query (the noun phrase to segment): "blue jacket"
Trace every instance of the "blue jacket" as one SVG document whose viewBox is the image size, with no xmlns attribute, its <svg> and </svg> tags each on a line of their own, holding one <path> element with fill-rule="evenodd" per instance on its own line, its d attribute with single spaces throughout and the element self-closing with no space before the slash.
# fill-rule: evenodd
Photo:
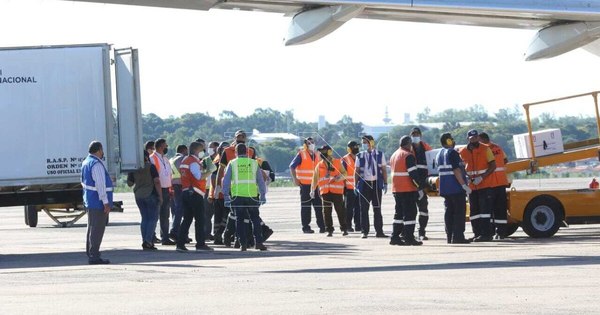
<svg viewBox="0 0 600 315">
<path fill-rule="evenodd" d="M 103 210 L 104 208 L 103 202 L 100 199 L 96 188 L 96 184 L 92 176 L 92 169 L 98 162 L 104 168 L 106 189 L 109 206 L 112 207 L 113 203 L 113 184 L 107 171 L 103 163 L 95 156 L 89 154 L 82 164 L 81 181 L 83 188 L 83 198 L 84 204 L 87 209 L 98 210 Z"/>
<path fill-rule="evenodd" d="M 358 153 L 357 160 L 359 161 L 360 167 L 357 167 L 356 171 L 359 176 L 358 178 L 357 187 L 359 191 L 363 190 L 366 183 L 364 182 L 365 162 L 365 153 L 369 151 L 363 151 Z M 375 157 L 377 165 L 376 167 L 377 175 L 377 189 L 383 189 L 384 184 L 383 175 L 383 154 L 380 150 L 375 150 Z"/>
<path fill-rule="evenodd" d="M 453 171 L 456 167 L 461 169 L 465 183 L 466 183 L 466 178 L 463 166 L 458 152 L 451 148 L 443 148 L 437 155 L 435 160 L 439 174 L 439 193 L 441 196 L 445 196 L 462 193 L 463 195 L 465 192 L 456 178 Z"/>
</svg>

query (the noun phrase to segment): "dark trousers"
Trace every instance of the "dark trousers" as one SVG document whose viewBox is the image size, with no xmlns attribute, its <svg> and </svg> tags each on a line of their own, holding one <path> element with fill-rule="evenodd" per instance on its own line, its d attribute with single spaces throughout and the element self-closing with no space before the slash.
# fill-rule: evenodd
<svg viewBox="0 0 600 315">
<path fill-rule="evenodd" d="M 445 213 L 444 215 L 445 229 L 447 236 L 447 242 L 450 243 L 453 241 L 461 241 L 465 239 L 464 235 L 465 227 L 466 203 L 466 195 L 463 193 L 459 193 L 446 196 L 443 196 L 444 200 Z"/>
<path fill-rule="evenodd" d="M 492 219 L 491 221 L 493 225 L 491 234 L 497 234 L 503 236 L 506 234 L 507 216 L 507 195 L 505 186 L 501 186 L 497 187 L 491 188 L 491 195 L 492 200 L 490 202 L 492 206 Z"/>
<path fill-rule="evenodd" d="M 318 189 L 315 190 L 315 198 L 311 199 L 310 195 L 310 191 L 311 185 L 300 185 L 301 209 L 301 221 L 303 229 L 309 229 L 311 221 L 311 205 L 314 209 L 315 217 L 317 224 L 320 229 L 324 229 L 325 225 L 323 219 L 322 204 Z"/>
<path fill-rule="evenodd" d="M 361 221 L 362 233 L 368 234 L 370 230 L 369 211 L 370 204 L 373 204 L 374 228 L 377 234 L 383 234 L 383 223 L 381 209 L 381 204 L 382 190 L 377 188 L 377 181 L 366 181 L 360 189 L 358 198 L 360 202 Z"/>
<path fill-rule="evenodd" d="M 354 225 L 356 230 L 360 230 L 361 225 L 360 222 L 360 216 L 361 218 L 359 202 L 354 190 L 350 189 L 345 189 L 345 200 L 346 218 L 347 226 L 348 228 L 352 227 L 352 220 L 354 220 Z"/>
<path fill-rule="evenodd" d="M 227 223 L 227 219 L 229 212 L 229 208 L 224 207 L 224 199 L 214 199 L 213 204 L 215 212 L 214 217 L 214 231 L 215 239 L 221 240 L 224 231 Z"/>
<path fill-rule="evenodd" d="M 175 238 L 177 237 L 183 216 L 182 186 L 179 184 L 174 184 L 173 187 L 174 196 L 171 200 L 171 211 L 172 225 L 170 235 Z"/>
<path fill-rule="evenodd" d="M 208 238 L 210 237 L 213 228 L 212 219 L 215 213 L 215 211 L 214 204 L 208 202 L 208 194 L 206 194 L 204 198 L 204 204 L 205 208 L 204 217 L 204 225 L 205 237 Z"/>
<path fill-rule="evenodd" d="M 492 201 L 491 190 L 490 188 L 482 188 L 484 189 L 473 190 L 469 196 L 470 214 L 470 220 L 473 232 L 475 237 L 491 237 L 491 224 L 490 224 L 492 205 L 489 203 Z"/>
<path fill-rule="evenodd" d="M 169 188 L 162 188 L 162 192 L 163 202 L 160 207 L 160 211 L 159 215 L 160 221 L 160 230 L 161 238 L 163 242 L 169 239 L 169 228 L 170 206 L 170 199 Z"/>
<path fill-rule="evenodd" d="M 158 197 L 153 194 L 145 198 L 136 198 L 135 200 L 140 212 L 141 218 L 140 229 L 143 242 L 152 244 L 158 218 L 159 209 L 158 206 Z"/>
<path fill-rule="evenodd" d="M 103 209 L 88 209 L 87 211 L 88 221 L 86 235 L 86 253 L 90 261 L 97 260 L 101 258 L 99 249 L 102 241 L 105 230 L 106 222 L 108 214 L 104 213 Z"/>
<path fill-rule="evenodd" d="M 340 226 L 341 231 L 347 231 L 346 218 L 346 212 L 344 206 L 344 202 L 343 195 L 339 194 L 327 193 L 328 194 L 321 195 L 322 199 L 323 208 L 323 212 L 326 229 L 329 233 L 334 231 L 333 225 L 332 212 L 332 207 L 334 207 L 337 215 Z"/>
<path fill-rule="evenodd" d="M 184 248 L 192 221 L 194 220 L 195 233 L 196 247 L 200 247 L 205 245 L 204 224 L 204 197 L 192 190 L 183 191 L 183 204 L 184 212 L 183 219 L 177 241 L 177 246 Z"/>
<path fill-rule="evenodd" d="M 395 211 L 393 227 L 392 238 L 399 238 L 402 234 L 402 238 L 406 240 L 414 239 L 414 234 L 416 222 L 418 192 L 396 192 L 393 193 L 395 201 Z"/>
<path fill-rule="evenodd" d="M 261 221 L 259 215 L 258 201 L 256 198 L 236 197 L 232 199 L 232 208 L 236 215 L 236 235 L 238 238 L 241 246 L 248 247 L 248 223 L 252 222 L 252 227 L 256 244 L 260 244 L 263 242 L 262 235 Z"/>
<path fill-rule="evenodd" d="M 425 236 L 426 234 L 426 229 L 428 222 L 429 217 L 428 204 L 428 198 L 426 194 L 425 194 L 422 199 L 418 200 L 417 201 L 418 212 L 419 230 L 419 236 Z"/>
</svg>

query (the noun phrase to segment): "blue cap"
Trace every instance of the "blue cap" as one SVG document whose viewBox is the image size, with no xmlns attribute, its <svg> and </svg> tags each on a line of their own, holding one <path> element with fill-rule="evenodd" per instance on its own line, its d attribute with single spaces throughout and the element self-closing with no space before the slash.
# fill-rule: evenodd
<svg viewBox="0 0 600 315">
<path fill-rule="evenodd" d="M 469 130 L 467 135 L 468 137 L 469 138 L 473 137 L 478 136 L 478 131 L 474 129 L 470 129 L 472 130 Z"/>
</svg>

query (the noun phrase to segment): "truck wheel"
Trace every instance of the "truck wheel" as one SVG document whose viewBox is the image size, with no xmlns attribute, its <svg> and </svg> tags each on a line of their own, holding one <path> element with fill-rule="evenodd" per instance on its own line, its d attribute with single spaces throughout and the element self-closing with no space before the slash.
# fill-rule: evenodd
<svg viewBox="0 0 600 315">
<path fill-rule="evenodd" d="M 25 224 L 31 227 L 36 227 L 38 222 L 38 214 L 37 209 L 35 205 L 26 205 L 25 207 L 24 205 Z"/>
<path fill-rule="evenodd" d="M 525 210 L 522 227 L 525 233 L 531 237 L 536 238 L 545 238 L 553 236 L 557 232 L 564 217 L 562 207 L 559 201 L 552 197 L 548 196 L 539 196 L 530 201 Z"/>
</svg>

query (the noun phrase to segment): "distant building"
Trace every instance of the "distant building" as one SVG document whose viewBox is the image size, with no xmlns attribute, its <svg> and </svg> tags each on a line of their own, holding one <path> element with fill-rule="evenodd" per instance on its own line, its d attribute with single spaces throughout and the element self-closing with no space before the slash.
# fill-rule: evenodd
<svg viewBox="0 0 600 315">
<path fill-rule="evenodd" d="M 262 143 L 271 141 L 275 139 L 280 139 L 289 140 L 300 141 L 300 137 L 290 133 L 262 133 L 258 130 L 257 129 L 253 129 L 252 133 L 249 138 L 259 144 Z"/>
<path fill-rule="evenodd" d="M 319 130 L 326 127 L 326 123 L 325 116 L 321 115 L 319 116 L 318 117 L 318 130 Z"/>
</svg>

